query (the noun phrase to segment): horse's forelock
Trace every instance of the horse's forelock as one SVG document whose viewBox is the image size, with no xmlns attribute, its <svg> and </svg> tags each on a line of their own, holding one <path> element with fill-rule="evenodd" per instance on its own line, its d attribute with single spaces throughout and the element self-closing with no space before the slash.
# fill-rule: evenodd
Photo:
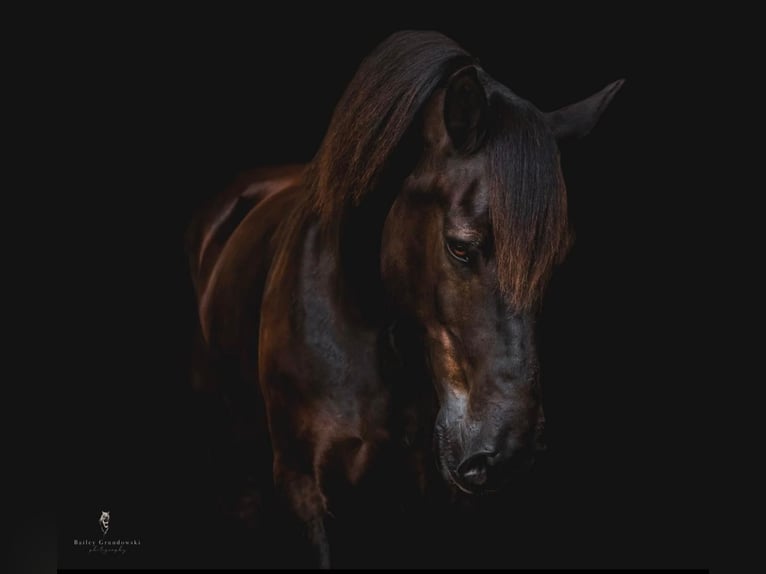
<svg viewBox="0 0 766 574">
<path fill-rule="evenodd" d="M 492 223 L 500 289 L 514 309 L 528 309 L 537 303 L 553 267 L 565 255 L 570 243 L 570 229 L 568 224 L 566 191 L 559 164 L 556 144 L 540 113 L 531 105 L 520 100 L 504 98 L 493 105 L 497 119 L 492 128 L 487 144 L 487 165 L 490 181 L 490 218 Z"/>
</svg>

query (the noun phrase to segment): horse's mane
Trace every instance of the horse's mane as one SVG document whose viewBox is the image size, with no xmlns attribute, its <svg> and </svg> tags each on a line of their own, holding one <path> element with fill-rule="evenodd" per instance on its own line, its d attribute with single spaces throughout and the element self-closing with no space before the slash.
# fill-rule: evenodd
<svg viewBox="0 0 766 574">
<path fill-rule="evenodd" d="M 360 205 L 363 199 L 374 192 L 390 158 L 425 102 L 453 70 L 468 64 L 477 65 L 474 59 L 456 43 L 440 33 L 429 31 L 402 31 L 391 35 L 364 60 L 336 106 L 321 146 L 306 171 L 306 184 L 312 192 L 313 205 L 324 228 L 338 230 L 350 209 Z M 559 166 L 555 141 L 543 117 L 536 108 L 486 76 L 492 117 L 485 147 L 491 184 L 489 208 L 493 229 L 500 288 L 515 308 L 522 309 L 535 304 L 552 267 L 569 245 L 566 194 Z"/>
<path fill-rule="evenodd" d="M 324 139 L 307 172 L 307 184 L 313 189 L 316 208 L 324 225 L 332 225 L 342 220 L 346 208 L 359 204 L 369 192 L 373 191 L 390 156 L 410 126 L 417 113 L 456 60 L 471 61 L 469 55 L 452 40 L 437 32 L 425 31 L 401 31 L 390 36 L 377 47 L 362 63 L 336 106 Z"/>
</svg>

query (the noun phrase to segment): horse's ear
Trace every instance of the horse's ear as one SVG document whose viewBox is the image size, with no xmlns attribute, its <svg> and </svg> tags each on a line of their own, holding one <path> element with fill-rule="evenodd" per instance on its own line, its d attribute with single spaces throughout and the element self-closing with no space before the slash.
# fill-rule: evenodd
<svg viewBox="0 0 766 574">
<path fill-rule="evenodd" d="M 444 119 L 447 131 L 454 147 L 461 152 L 472 152 L 478 147 L 484 137 L 487 111 L 487 102 L 484 90 L 479 81 L 475 67 L 469 66 L 459 70 L 450 77 L 445 95 L 444 108 Z"/>
<path fill-rule="evenodd" d="M 547 120 L 557 140 L 574 136 L 580 138 L 588 134 L 595 125 L 603 112 L 614 96 L 624 83 L 624 78 L 610 84 L 597 93 L 581 101 L 545 114 Z"/>
</svg>

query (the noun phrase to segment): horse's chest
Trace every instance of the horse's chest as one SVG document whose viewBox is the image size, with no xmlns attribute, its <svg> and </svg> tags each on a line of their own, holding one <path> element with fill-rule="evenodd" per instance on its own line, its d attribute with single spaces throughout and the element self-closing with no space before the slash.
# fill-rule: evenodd
<svg viewBox="0 0 766 574">
<path fill-rule="evenodd" d="M 317 458 L 325 467 L 336 467 L 352 483 L 358 483 L 388 448 L 397 429 L 392 428 L 393 400 L 390 386 L 380 372 L 380 360 L 374 335 L 359 332 L 355 337 L 336 340 L 330 361 L 325 353 L 321 355 L 321 363 L 317 370 L 323 372 L 324 377 L 316 384 L 321 391 L 313 405 L 315 409 L 314 439 L 317 446 Z"/>
</svg>

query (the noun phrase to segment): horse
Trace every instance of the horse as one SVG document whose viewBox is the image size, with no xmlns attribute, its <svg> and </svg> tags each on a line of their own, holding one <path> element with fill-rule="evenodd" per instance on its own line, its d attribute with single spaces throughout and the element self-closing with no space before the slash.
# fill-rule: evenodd
<svg viewBox="0 0 766 574">
<path fill-rule="evenodd" d="M 261 471 L 302 527 L 317 567 L 329 568 L 332 554 L 325 521 L 357 493 L 372 487 L 394 499 L 407 489 L 420 494 L 432 480 L 465 498 L 498 491 L 532 463 L 544 446 L 545 419 L 535 343 L 535 318 L 547 281 L 572 244 L 558 141 L 588 135 L 624 81 L 618 80 L 588 98 L 552 112 L 543 112 L 491 77 L 474 58 L 453 40 L 435 31 L 400 31 L 387 38 L 362 62 L 336 106 L 318 151 L 308 164 L 256 169 L 201 210 L 188 229 L 186 246 L 196 297 L 202 351 L 210 366 L 206 380 L 247 395 L 256 426 Z"/>
</svg>

